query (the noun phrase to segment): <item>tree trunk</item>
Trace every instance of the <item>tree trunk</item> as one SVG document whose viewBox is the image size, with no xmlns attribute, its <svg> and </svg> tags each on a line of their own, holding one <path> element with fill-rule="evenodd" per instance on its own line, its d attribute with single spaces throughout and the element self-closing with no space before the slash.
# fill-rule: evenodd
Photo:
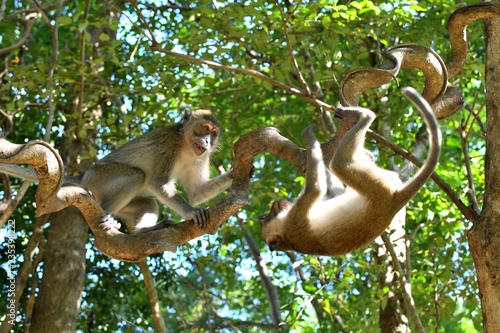
<svg viewBox="0 0 500 333">
<path fill-rule="evenodd" d="M 379 328 L 382 333 L 405 333 L 410 332 L 409 324 L 402 292 L 402 287 L 397 277 L 400 272 L 397 272 L 392 263 L 393 258 L 387 249 L 382 238 L 378 237 L 375 242 L 376 244 L 374 257 L 379 269 L 378 273 L 379 277 L 379 289 L 383 290 L 384 286 L 390 288 L 386 296 L 386 302 L 381 302 L 379 316 Z M 387 230 L 393 247 L 398 256 L 395 260 L 399 260 L 402 267 L 406 267 L 405 261 L 407 256 L 404 233 L 405 233 L 405 214 L 401 214 L 399 218 L 395 218 L 391 224 L 390 228 Z"/>
<path fill-rule="evenodd" d="M 44 258 L 43 276 L 33 314 L 30 332 L 75 332 L 80 308 L 81 296 L 86 275 L 85 268 L 85 245 L 88 239 L 88 226 L 77 208 L 71 207 L 52 215 Z"/>
<path fill-rule="evenodd" d="M 485 165 L 485 196 L 483 208 L 480 217 L 474 225 L 469 234 L 469 243 L 477 272 L 482 308 L 484 332 L 489 333 L 500 332 L 500 317 L 499 313 L 500 305 L 500 211 L 500 68 L 500 34 L 500 18 L 485 20 L 486 58 L 486 91 L 487 129 L 487 135 Z"/>
</svg>

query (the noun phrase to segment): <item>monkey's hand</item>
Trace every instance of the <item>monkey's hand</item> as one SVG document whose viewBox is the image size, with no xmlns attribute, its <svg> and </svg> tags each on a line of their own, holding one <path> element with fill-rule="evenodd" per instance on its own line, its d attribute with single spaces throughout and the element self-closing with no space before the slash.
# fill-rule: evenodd
<svg viewBox="0 0 500 333">
<path fill-rule="evenodd" d="M 204 208 L 193 208 L 192 212 L 188 214 L 185 218 L 188 219 L 192 219 L 200 228 L 204 229 L 207 225 L 210 219 L 208 210 Z"/>
<path fill-rule="evenodd" d="M 314 129 L 317 127 L 314 125 L 310 125 L 312 126 L 308 126 L 303 132 L 302 135 L 308 145 L 317 141 L 316 137 L 314 133 Z"/>
<path fill-rule="evenodd" d="M 119 229 L 121 226 L 121 224 L 117 221 L 113 215 L 108 213 L 109 214 L 104 215 L 100 220 L 100 224 L 101 226 L 105 231 L 113 229 Z"/>
</svg>

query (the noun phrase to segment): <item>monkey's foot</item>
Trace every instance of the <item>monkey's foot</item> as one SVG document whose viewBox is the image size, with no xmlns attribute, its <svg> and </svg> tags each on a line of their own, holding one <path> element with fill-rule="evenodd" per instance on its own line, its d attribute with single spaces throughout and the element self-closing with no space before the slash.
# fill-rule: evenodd
<svg viewBox="0 0 500 333">
<path fill-rule="evenodd" d="M 334 117 L 345 123 L 350 127 L 354 126 L 358 121 L 363 119 L 370 122 L 374 120 L 376 116 L 372 111 L 364 108 L 358 107 L 349 107 L 337 106 L 334 111 Z"/>
<path fill-rule="evenodd" d="M 105 231 L 113 229 L 118 229 L 122 226 L 121 225 L 115 218 L 112 214 L 105 214 L 100 220 L 100 224 L 101 226 Z"/>
<path fill-rule="evenodd" d="M 314 133 L 314 129 L 317 127 L 314 125 L 310 125 L 303 131 L 302 136 L 306 141 L 308 143 L 312 143 L 316 141 L 317 141 L 316 137 Z"/>
<path fill-rule="evenodd" d="M 190 217 L 200 228 L 205 229 L 210 219 L 209 216 L 209 212 L 207 209 L 201 208 L 195 208 L 192 213 Z"/>
</svg>

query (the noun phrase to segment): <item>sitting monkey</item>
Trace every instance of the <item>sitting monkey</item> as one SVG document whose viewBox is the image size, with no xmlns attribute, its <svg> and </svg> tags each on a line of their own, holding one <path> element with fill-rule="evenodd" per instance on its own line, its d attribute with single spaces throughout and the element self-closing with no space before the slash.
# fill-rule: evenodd
<svg viewBox="0 0 500 333">
<path fill-rule="evenodd" d="M 350 128 L 341 141 L 330 164 L 331 171 L 348 187 L 343 194 L 323 200 L 329 187 L 328 180 L 331 176 L 323 161 L 321 147 L 313 132 L 313 128 L 309 127 L 304 131 L 303 136 L 307 144 L 307 166 L 305 187 L 293 205 L 285 199 L 274 201 L 270 213 L 261 220 L 263 238 L 272 250 L 286 251 L 291 250 L 307 254 L 330 256 L 344 254 L 355 250 L 369 243 L 382 234 L 394 217 L 428 180 L 438 162 L 441 148 L 441 133 L 431 107 L 413 88 L 405 88 L 402 93 L 416 105 L 426 124 L 430 137 L 428 158 L 422 167 L 413 178 L 403 185 L 396 173 L 377 167 L 373 161 L 364 151 L 364 142 L 366 133 L 375 118 L 375 114 L 370 110 L 358 107 L 339 107 L 335 109 L 334 117 L 348 124 Z"/>
<path fill-rule="evenodd" d="M 182 122 L 154 130 L 143 136 L 129 142 L 98 161 L 83 175 L 82 185 L 90 190 L 105 212 L 127 219 L 134 227 L 135 234 L 169 227 L 173 222 L 167 220 L 157 224 L 158 206 L 153 196 L 186 219 L 193 219 L 201 228 L 209 222 L 208 209 L 193 207 L 212 198 L 230 186 L 232 182 L 232 171 L 211 179 L 209 173 L 210 154 L 216 149 L 220 129 L 217 121 L 210 110 L 185 111 Z M 191 205 L 178 193 L 176 187 L 177 182 L 181 184 L 189 199 Z M 107 214 L 101 221 L 106 224 L 113 224 L 113 217 Z"/>
</svg>

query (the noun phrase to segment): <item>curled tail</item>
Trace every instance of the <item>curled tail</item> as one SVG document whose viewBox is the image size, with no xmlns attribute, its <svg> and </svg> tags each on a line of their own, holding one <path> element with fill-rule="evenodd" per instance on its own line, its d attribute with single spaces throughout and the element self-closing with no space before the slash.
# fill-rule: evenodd
<svg viewBox="0 0 500 333">
<path fill-rule="evenodd" d="M 414 88 L 407 87 L 402 89 L 403 95 L 417 107 L 426 125 L 429 136 L 429 151 L 426 161 L 413 178 L 403 185 L 404 186 L 397 191 L 396 197 L 399 202 L 408 202 L 419 190 L 422 187 L 432 174 L 439 160 L 441 149 L 441 132 L 435 116 L 431 107 L 429 104 Z"/>
</svg>

